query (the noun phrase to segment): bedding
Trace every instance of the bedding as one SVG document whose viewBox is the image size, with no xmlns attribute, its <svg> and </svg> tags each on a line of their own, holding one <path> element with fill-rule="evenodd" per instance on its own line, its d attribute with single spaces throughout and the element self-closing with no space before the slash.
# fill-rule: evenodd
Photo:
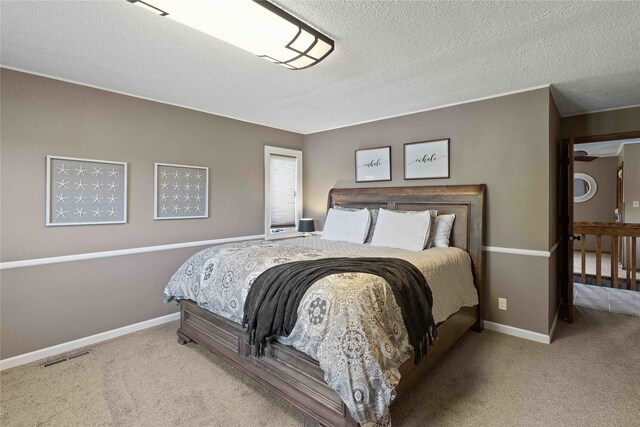
<svg viewBox="0 0 640 427">
<path fill-rule="evenodd" d="M 400 379 L 398 367 L 410 357 L 413 350 L 409 342 L 401 311 L 387 283 L 378 276 L 359 273 L 343 273 L 325 277 L 314 284 L 304 295 L 298 308 L 298 321 L 288 337 L 278 339 L 317 360 L 325 375 L 325 381 L 344 401 L 354 419 L 364 425 L 378 422 L 384 424 L 388 421 L 388 408 L 395 396 L 394 388 Z M 433 315 L 436 323 L 442 322 L 462 307 L 477 305 L 478 298 L 472 279 L 470 258 L 467 253 L 457 248 L 436 248 L 420 252 L 327 240 L 311 237 L 276 241 L 250 241 L 212 247 L 193 255 L 172 277 L 164 292 L 165 303 L 173 300 L 190 299 L 205 309 L 237 323 L 242 323 L 244 303 L 251 283 L 264 271 L 270 267 L 288 262 L 331 257 L 395 257 L 411 262 L 425 275 L 433 294 Z"/>
<path fill-rule="evenodd" d="M 370 258 L 331 257 L 282 264 L 269 268 L 256 278 L 249 290 L 244 307 L 244 317 L 242 326 L 247 330 L 250 345 L 254 345 L 254 355 L 259 358 L 264 356 L 268 338 L 275 335 L 287 337 L 294 328 L 297 320 L 297 311 L 303 296 L 311 286 L 324 277 L 336 274 L 353 273 L 373 274 L 385 280 L 390 287 L 395 299 L 401 310 L 405 327 L 409 337 L 409 341 L 415 352 L 414 364 L 418 364 L 427 353 L 428 347 L 437 340 L 437 332 L 431 311 L 433 300 L 432 295 L 425 278 L 417 267 L 407 261 L 396 258 Z"/>
</svg>

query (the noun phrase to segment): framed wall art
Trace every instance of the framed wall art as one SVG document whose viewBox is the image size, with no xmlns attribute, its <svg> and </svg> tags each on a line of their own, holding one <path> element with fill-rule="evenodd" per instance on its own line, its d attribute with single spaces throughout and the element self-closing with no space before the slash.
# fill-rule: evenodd
<svg viewBox="0 0 640 427">
<path fill-rule="evenodd" d="M 355 179 L 356 183 L 363 182 L 391 181 L 391 146 L 373 148 L 357 150 L 355 152 Z"/>
<path fill-rule="evenodd" d="M 410 143 L 404 144 L 404 180 L 422 179 L 449 178 L 450 157 L 449 140 L 448 138 L 438 140 Z"/>
<path fill-rule="evenodd" d="M 154 170 L 154 220 L 172 219 L 208 218 L 208 167 L 182 165 L 161 163 L 155 163 Z"/>
<path fill-rule="evenodd" d="M 127 222 L 127 163 L 120 162 L 55 156 L 50 155 L 46 156 L 46 226 L 113 224 L 121 224 Z"/>
</svg>

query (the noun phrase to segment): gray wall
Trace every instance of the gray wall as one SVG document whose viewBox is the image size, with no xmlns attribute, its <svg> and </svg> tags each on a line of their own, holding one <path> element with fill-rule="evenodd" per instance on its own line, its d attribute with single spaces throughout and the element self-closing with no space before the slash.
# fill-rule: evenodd
<svg viewBox="0 0 640 427">
<path fill-rule="evenodd" d="M 560 167 L 559 162 L 561 150 L 561 118 L 553 96 L 549 96 L 549 195 L 549 242 L 559 242 L 560 236 L 559 215 L 561 211 L 559 192 Z M 557 250 L 549 257 L 548 274 L 549 291 L 548 300 L 548 322 L 550 328 L 560 305 L 561 273 L 560 266 L 561 250 Z"/>
<path fill-rule="evenodd" d="M 492 246 L 547 251 L 557 242 L 555 226 L 551 225 L 556 203 L 549 189 L 556 186 L 557 174 L 551 172 L 551 151 L 556 151 L 557 140 L 551 141 L 550 120 L 556 120 L 554 136 L 558 133 L 559 118 L 549 111 L 553 103 L 548 88 L 523 93 L 318 133 L 305 136 L 305 215 L 324 220 L 328 191 L 333 187 L 364 187 L 368 185 L 354 183 L 354 149 L 392 145 L 392 182 L 369 185 L 408 186 L 485 183 L 488 187 L 487 220 L 487 245 Z M 551 264 L 548 258 L 496 253 L 487 255 L 486 320 L 547 334 L 556 309 L 550 308 L 549 294 L 557 291 L 550 289 Z M 450 179 L 408 181 L 403 180 L 403 143 L 450 137 L 451 164 Z M 508 297 L 509 311 L 498 311 L 498 297 Z"/>
<path fill-rule="evenodd" d="M 562 131 L 563 137 L 568 137 L 571 132 L 574 137 L 609 134 L 614 133 L 636 131 L 640 130 L 640 107 L 629 108 L 596 113 L 587 114 L 570 117 L 566 117 L 562 119 Z"/>
<path fill-rule="evenodd" d="M 579 173 L 584 173 L 593 177 L 597 185 L 597 191 L 593 198 L 585 202 L 574 203 L 574 221 L 614 222 L 614 213 L 616 197 L 616 174 L 618 163 L 618 156 L 614 157 L 603 157 L 591 162 L 574 162 L 574 172 Z M 610 239 L 607 237 L 603 237 L 602 244 L 603 251 L 610 252 Z M 591 236 L 587 241 L 587 250 L 595 251 L 595 237 Z M 575 249 L 581 248 L 582 244 L 580 241 L 574 244 Z"/>
<path fill-rule="evenodd" d="M 2 230 L 1 262 L 257 234 L 263 234 L 263 148 L 265 144 L 301 149 L 304 143 L 302 135 L 203 113 L 3 69 L 1 73 L 1 193 L 0 226 Z M 2 359 L 174 312 L 176 307 L 162 304 L 162 291 L 169 277 L 185 258 L 201 248 L 194 248 L 1 271 L 0 334 Z M 46 154 L 128 162 L 128 223 L 123 225 L 45 227 L 45 158 Z M 153 221 L 153 166 L 155 161 L 210 167 L 210 206 L 208 219 Z"/>
</svg>

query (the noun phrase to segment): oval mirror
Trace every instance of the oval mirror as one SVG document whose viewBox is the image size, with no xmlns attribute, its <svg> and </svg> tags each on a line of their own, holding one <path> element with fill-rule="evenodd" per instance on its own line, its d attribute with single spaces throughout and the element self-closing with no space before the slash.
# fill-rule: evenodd
<svg viewBox="0 0 640 427">
<path fill-rule="evenodd" d="M 587 201 L 591 199 L 596 193 L 597 189 L 597 185 L 595 180 L 589 175 L 582 173 L 574 173 L 574 202 L 578 203 Z"/>
</svg>

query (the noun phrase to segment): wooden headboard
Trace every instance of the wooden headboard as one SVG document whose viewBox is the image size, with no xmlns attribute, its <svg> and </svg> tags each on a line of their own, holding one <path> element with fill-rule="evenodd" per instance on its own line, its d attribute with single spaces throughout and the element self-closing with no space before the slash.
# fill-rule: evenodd
<svg viewBox="0 0 640 427">
<path fill-rule="evenodd" d="M 483 309 L 483 263 L 482 248 L 484 241 L 484 199 L 486 187 L 484 184 L 476 185 L 397 187 L 359 188 L 334 188 L 329 192 L 328 203 L 328 209 L 337 205 L 352 208 L 383 208 L 391 210 L 403 210 L 412 211 L 432 209 L 437 210 L 439 214 L 456 214 L 451 237 L 450 245 L 463 249 L 469 253 L 472 261 L 475 285 L 477 289 L 479 298 L 479 319 L 474 329 L 482 329 Z"/>
</svg>

